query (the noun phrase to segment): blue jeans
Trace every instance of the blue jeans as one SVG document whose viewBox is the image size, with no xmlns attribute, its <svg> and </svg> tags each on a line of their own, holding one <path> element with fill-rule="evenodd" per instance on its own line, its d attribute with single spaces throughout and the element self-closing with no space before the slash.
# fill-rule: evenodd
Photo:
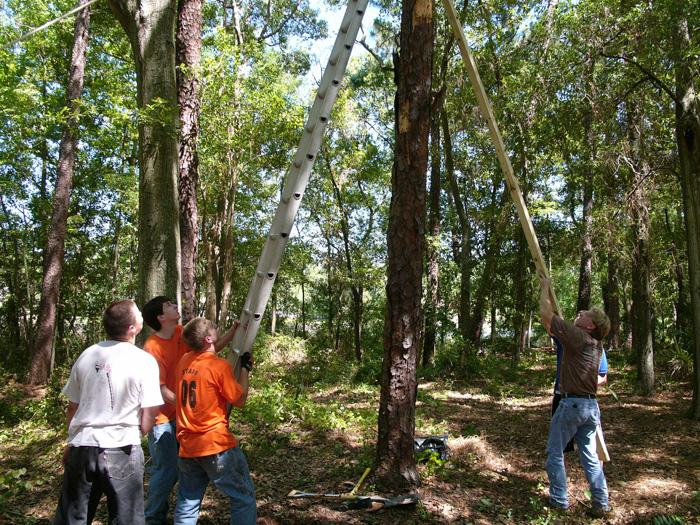
<svg viewBox="0 0 700 525">
<path fill-rule="evenodd" d="M 102 495 L 106 495 L 110 523 L 119 523 L 139 525 L 144 524 L 143 505 L 143 482 L 144 456 L 140 445 L 129 445 L 124 447 L 107 449 L 89 446 L 72 447 L 69 452 L 64 473 L 62 490 L 53 524 L 85 524 L 93 521 L 98 504 Z"/>
<path fill-rule="evenodd" d="M 148 487 L 148 495 L 145 507 L 145 515 L 146 523 L 150 525 L 160 525 L 167 519 L 169 508 L 169 495 L 178 478 L 178 444 L 176 438 L 176 420 L 155 425 L 148 433 L 148 443 L 152 462 Z"/>
<path fill-rule="evenodd" d="M 577 444 L 579 457 L 589 483 L 594 507 L 609 510 L 607 483 L 597 454 L 595 436 L 596 426 L 600 424 L 600 412 L 596 399 L 574 398 L 562 398 L 558 407 L 551 421 L 547 449 L 547 456 L 546 469 L 550 484 L 550 502 L 553 506 L 565 509 L 568 508 L 567 485 L 563 451 L 569 441 L 574 438 Z"/>
<path fill-rule="evenodd" d="M 175 525 L 196 524 L 202 499 L 210 481 L 230 498 L 230 525 L 255 525 L 257 518 L 257 510 L 253 483 L 249 471 L 247 463 L 240 447 L 237 446 L 217 454 L 194 458 L 180 458 L 180 475 L 175 516 Z"/>
</svg>

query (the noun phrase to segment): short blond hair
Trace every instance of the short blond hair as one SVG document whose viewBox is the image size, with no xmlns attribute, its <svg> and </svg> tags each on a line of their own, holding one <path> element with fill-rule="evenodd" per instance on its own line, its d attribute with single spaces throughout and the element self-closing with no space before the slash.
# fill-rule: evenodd
<svg viewBox="0 0 700 525">
<path fill-rule="evenodd" d="M 194 319 L 193 319 L 184 327 L 181 335 L 182 339 L 189 348 L 196 352 L 200 352 L 204 350 L 206 346 L 205 338 L 210 335 L 209 329 L 213 326 L 209 320 L 203 317 L 199 317 Z"/>
<path fill-rule="evenodd" d="M 610 330 L 610 322 L 609 318 L 603 309 L 599 307 L 594 307 L 587 311 L 595 326 L 591 333 L 594 338 L 599 341 L 603 340 L 608 334 Z"/>
</svg>

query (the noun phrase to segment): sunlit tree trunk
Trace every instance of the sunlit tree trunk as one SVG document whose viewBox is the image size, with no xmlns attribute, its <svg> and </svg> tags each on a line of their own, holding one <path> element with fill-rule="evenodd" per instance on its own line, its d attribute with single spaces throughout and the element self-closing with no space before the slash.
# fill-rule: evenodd
<svg viewBox="0 0 700 525">
<path fill-rule="evenodd" d="M 395 105 L 395 154 L 392 175 L 392 190 L 387 237 L 388 252 L 387 297 L 384 336 L 384 351 L 382 371 L 375 478 L 377 484 L 397 488 L 421 484 L 413 452 L 418 357 L 420 349 L 419 337 L 422 323 L 422 283 L 426 212 L 426 175 L 428 166 L 431 87 L 434 29 L 432 0 L 403 0 L 399 55 L 396 61 L 395 75 L 397 86 Z"/>
<path fill-rule="evenodd" d="M 178 188 L 178 163 L 179 153 L 177 128 L 178 114 L 177 103 L 175 35 L 177 5 L 175 0 L 107 0 L 130 40 L 136 67 L 137 93 L 137 106 L 142 115 L 139 121 L 139 170 L 140 176 L 139 195 L 138 272 L 137 304 L 142 305 L 152 297 L 165 294 L 180 302 L 181 282 L 180 274 L 181 264 Z M 145 330 L 140 338 L 147 335 Z"/>
<path fill-rule="evenodd" d="M 31 368 L 28 379 L 31 384 L 45 384 L 50 376 L 53 359 L 54 336 L 63 263 L 65 241 L 75 158 L 78 141 L 78 121 L 88 47 L 90 16 L 90 5 L 77 14 L 75 25 L 74 40 L 67 91 L 67 119 L 64 125 L 59 150 L 59 156 L 53 202 L 53 209 L 44 256 L 44 270 L 40 303 L 37 322 L 37 331 Z M 81 0 L 81 5 L 88 2 Z"/>
<path fill-rule="evenodd" d="M 199 234 L 199 218 L 197 198 L 197 188 L 199 177 L 198 141 L 200 104 L 199 95 L 199 79 L 201 59 L 202 0 L 178 0 L 177 51 L 177 74 L 178 102 L 180 121 L 179 182 L 179 217 L 181 237 L 180 241 L 182 257 L 181 263 L 182 281 L 182 313 L 181 322 L 184 324 L 197 315 L 196 295 L 197 265 Z"/>
</svg>

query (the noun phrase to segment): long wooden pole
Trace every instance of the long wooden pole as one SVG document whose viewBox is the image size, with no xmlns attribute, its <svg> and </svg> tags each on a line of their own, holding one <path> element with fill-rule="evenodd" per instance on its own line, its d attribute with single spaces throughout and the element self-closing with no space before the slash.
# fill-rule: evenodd
<svg viewBox="0 0 700 525">
<path fill-rule="evenodd" d="M 549 274 L 543 258 L 540 246 L 517 180 L 508 156 L 506 152 L 504 143 L 495 119 L 491 105 L 482 82 L 475 62 L 453 4 L 452 0 L 443 0 L 444 5 L 472 85 L 475 90 L 478 102 L 489 129 L 511 196 L 515 205 L 537 270 L 548 278 Z M 561 309 L 553 289 L 551 288 L 554 311 L 561 317 L 562 315 Z"/>
</svg>

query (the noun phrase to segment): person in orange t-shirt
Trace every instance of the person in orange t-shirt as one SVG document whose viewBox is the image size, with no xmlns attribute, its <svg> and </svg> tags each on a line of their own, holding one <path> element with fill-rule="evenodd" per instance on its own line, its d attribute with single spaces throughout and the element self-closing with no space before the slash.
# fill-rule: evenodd
<svg viewBox="0 0 700 525">
<path fill-rule="evenodd" d="M 184 326 L 178 324 L 180 317 L 179 307 L 166 296 L 157 296 L 149 301 L 143 308 L 143 316 L 145 323 L 156 331 L 145 341 L 144 350 L 156 359 L 159 368 L 160 388 L 164 403 L 160 408 L 156 423 L 148 434 L 148 440 L 151 463 L 147 500 L 145 506 L 145 517 L 147 525 L 160 525 L 167 520 L 169 509 L 169 495 L 178 479 L 178 443 L 176 437 L 175 394 L 178 390 L 177 383 L 177 365 L 182 357 L 191 350 L 182 340 L 181 334 Z M 236 325 L 217 341 L 218 349 L 223 348 L 232 340 Z"/>
<path fill-rule="evenodd" d="M 179 362 L 177 372 L 180 387 L 176 402 L 178 438 L 180 443 L 179 462 L 180 476 L 175 514 L 175 524 L 196 524 L 202 499 L 210 481 L 230 498 L 230 524 L 251 525 L 256 523 L 257 513 L 254 488 L 245 457 L 232 433 L 228 430 L 228 403 L 241 409 L 246 403 L 249 388 L 248 375 L 254 361 L 248 352 L 241 359 L 242 367 L 239 382 L 235 381 L 232 364 L 216 355 L 219 338 L 216 326 L 205 318 L 196 318 L 189 322 L 182 331 L 182 339 L 193 351 L 186 354 Z"/>
</svg>

